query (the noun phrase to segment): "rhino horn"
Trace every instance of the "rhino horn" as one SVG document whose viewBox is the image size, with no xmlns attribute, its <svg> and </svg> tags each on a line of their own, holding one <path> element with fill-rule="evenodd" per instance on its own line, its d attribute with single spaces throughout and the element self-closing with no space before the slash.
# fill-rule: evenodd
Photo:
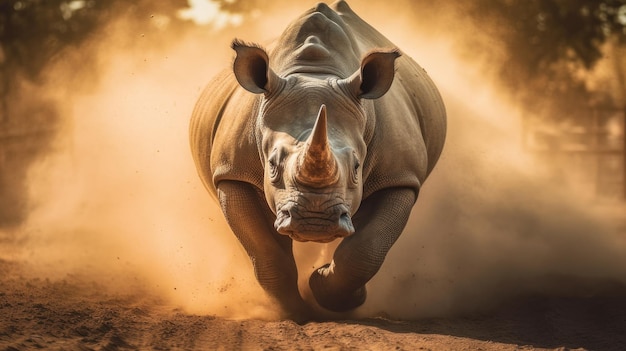
<svg viewBox="0 0 626 351">
<path fill-rule="evenodd" d="M 323 187 L 335 183 L 339 177 L 336 160 L 329 143 L 327 131 L 327 122 L 326 105 L 321 105 L 313 130 L 306 143 L 298 165 L 297 180 L 304 184 L 316 187 Z"/>
</svg>

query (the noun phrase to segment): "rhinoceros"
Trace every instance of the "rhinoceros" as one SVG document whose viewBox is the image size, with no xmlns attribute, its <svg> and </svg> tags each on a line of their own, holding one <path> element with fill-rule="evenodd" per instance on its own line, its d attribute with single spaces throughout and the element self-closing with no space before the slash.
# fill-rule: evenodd
<svg viewBox="0 0 626 351">
<path fill-rule="evenodd" d="M 190 144 L 199 175 L 208 190 L 218 202 L 227 222 L 251 259 L 258 283 L 280 305 L 287 318 L 308 319 L 312 310 L 350 311 L 363 304 L 366 298 L 365 284 L 377 273 L 390 249 L 403 230 L 423 184 L 435 165 L 443 148 L 446 130 L 446 112 L 441 96 L 424 69 L 356 14 L 344 0 L 330 5 L 320 3 L 293 21 L 267 49 L 235 39 L 232 44 L 235 54 L 233 65 L 212 79 L 198 99 L 190 122 Z M 311 294 L 321 309 L 312 301 L 306 302 L 297 289 L 298 274 L 292 249 L 293 241 L 326 243 L 340 238 L 330 263 L 316 269 L 308 279 Z"/>
</svg>

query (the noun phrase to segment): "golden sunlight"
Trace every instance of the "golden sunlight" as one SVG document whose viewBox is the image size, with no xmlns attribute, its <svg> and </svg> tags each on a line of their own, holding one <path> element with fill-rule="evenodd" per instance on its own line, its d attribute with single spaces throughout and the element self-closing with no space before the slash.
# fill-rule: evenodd
<svg viewBox="0 0 626 351">
<path fill-rule="evenodd" d="M 190 20 L 199 25 L 209 25 L 218 30 L 230 25 L 233 26 L 239 26 L 243 21 L 243 15 L 229 13 L 222 10 L 219 3 L 213 0 L 188 0 L 189 7 L 178 11 L 178 17 L 186 20 Z"/>
</svg>

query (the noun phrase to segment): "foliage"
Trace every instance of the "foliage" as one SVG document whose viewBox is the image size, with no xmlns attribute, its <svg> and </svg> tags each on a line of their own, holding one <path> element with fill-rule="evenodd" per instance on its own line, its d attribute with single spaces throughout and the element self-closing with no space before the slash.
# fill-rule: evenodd
<svg viewBox="0 0 626 351">
<path fill-rule="evenodd" d="M 474 26 L 481 29 L 496 43 L 503 48 L 504 56 L 498 71 L 500 79 L 512 94 L 526 103 L 529 109 L 548 114 L 554 118 L 585 118 L 583 113 L 591 101 L 607 100 L 596 95 L 609 94 L 599 91 L 590 91 L 580 77 L 580 72 L 591 69 L 603 56 L 604 45 L 609 39 L 617 37 L 622 43 L 626 43 L 626 0 L 474 0 L 465 4 L 465 9 Z"/>
<path fill-rule="evenodd" d="M 37 79 L 48 62 L 69 46 L 78 46 L 96 30 L 101 28 L 109 21 L 124 14 L 134 14 L 138 17 L 143 16 L 147 18 L 153 12 L 171 12 L 176 8 L 184 6 L 185 0 L 174 0 L 158 2 L 140 1 L 130 3 L 120 0 L 0 0 L 0 63 L 6 71 L 14 75 L 18 73 L 23 74 L 29 79 Z"/>
</svg>

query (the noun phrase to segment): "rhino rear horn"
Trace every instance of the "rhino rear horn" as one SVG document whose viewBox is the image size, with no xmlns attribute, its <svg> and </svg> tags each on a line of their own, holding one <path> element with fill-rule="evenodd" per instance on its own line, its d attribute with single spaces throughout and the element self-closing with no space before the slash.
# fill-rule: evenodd
<svg viewBox="0 0 626 351">
<path fill-rule="evenodd" d="M 322 105 L 319 111 L 313 130 L 306 143 L 298 165 L 297 180 L 307 185 L 318 187 L 326 186 L 335 183 L 338 179 L 338 169 L 336 160 L 329 143 L 327 131 L 327 119 L 326 106 Z"/>
</svg>

